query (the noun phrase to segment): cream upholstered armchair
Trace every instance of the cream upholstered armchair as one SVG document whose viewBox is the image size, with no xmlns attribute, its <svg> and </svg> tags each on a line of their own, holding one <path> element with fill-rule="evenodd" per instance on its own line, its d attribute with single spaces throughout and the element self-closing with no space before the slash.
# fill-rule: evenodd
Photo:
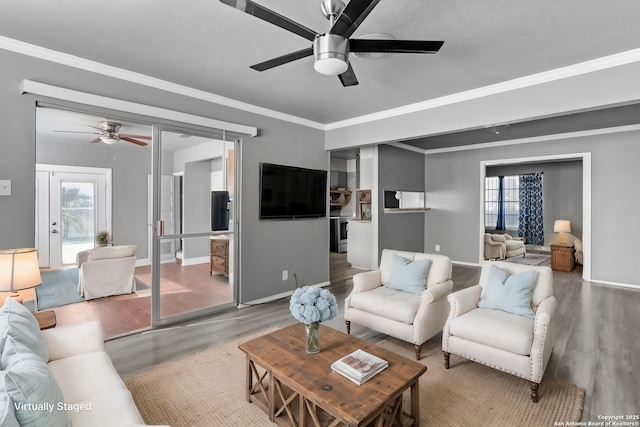
<svg viewBox="0 0 640 427">
<path fill-rule="evenodd" d="M 556 300 L 553 294 L 553 276 L 550 267 L 533 266 L 497 261 L 485 261 L 482 268 L 479 284 L 450 294 L 448 298 L 451 307 L 449 315 L 443 330 L 442 346 L 446 369 L 450 367 L 450 353 L 502 371 L 530 381 L 532 402 L 538 402 L 538 389 L 554 345 L 553 322 Z"/>
<path fill-rule="evenodd" d="M 451 278 L 452 268 L 450 259 L 446 256 L 384 249 L 381 256 L 380 269 L 361 273 L 354 276 L 353 292 L 346 298 L 344 313 L 346 330 L 349 334 L 352 322 L 414 344 L 416 359 L 420 359 L 422 344 L 442 330 L 449 311 L 449 307 L 446 296 L 450 294 L 453 286 Z M 408 287 L 409 282 L 416 286 Z"/>
<path fill-rule="evenodd" d="M 493 239 L 491 233 L 485 233 L 484 238 L 484 259 L 498 260 L 505 259 L 506 249 L 504 242 L 500 242 Z"/>
<path fill-rule="evenodd" d="M 136 283 L 134 274 L 136 258 L 135 256 L 137 247 L 133 245 L 121 245 L 117 246 L 108 246 L 92 249 L 78 255 L 79 273 L 78 292 L 88 300 L 108 296 L 131 293 L 136 291 Z"/>
<path fill-rule="evenodd" d="M 526 246 L 523 238 L 519 237 L 515 237 L 515 238 L 508 234 L 494 234 L 486 233 L 484 238 L 485 242 L 484 258 L 492 260 L 496 259 L 498 260 L 521 255 L 526 256 Z"/>
</svg>

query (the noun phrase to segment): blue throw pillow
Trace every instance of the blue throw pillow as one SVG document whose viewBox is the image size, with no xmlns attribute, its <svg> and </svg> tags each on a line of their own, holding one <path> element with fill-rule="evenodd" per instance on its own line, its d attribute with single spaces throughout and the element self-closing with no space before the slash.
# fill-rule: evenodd
<svg viewBox="0 0 640 427">
<path fill-rule="evenodd" d="M 482 296 L 477 305 L 480 308 L 495 309 L 522 316 L 532 319 L 535 318 L 531 305 L 532 291 L 535 281 L 536 274 L 535 270 L 529 270 L 512 275 L 496 266 L 492 264 L 489 277 Z"/>
<path fill-rule="evenodd" d="M 426 259 L 422 259 L 411 262 L 411 261 L 397 254 L 393 254 L 392 260 L 391 271 L 388 287 L 402 291 L 417 294 L 421 294 L 425 289 L 427 271 L 430 265 L 430 260 Z"/>
</svg>

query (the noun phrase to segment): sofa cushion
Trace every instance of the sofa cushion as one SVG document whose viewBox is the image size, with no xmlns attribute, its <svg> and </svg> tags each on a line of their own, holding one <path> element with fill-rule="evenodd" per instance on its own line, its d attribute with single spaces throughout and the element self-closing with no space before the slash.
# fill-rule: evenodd
<svg viewBox="0 0 640 427">
<path fill-rule="evenodd" d="M 50 362 L 49 366 L 65 397 L 65 402 L 73 404 L 83 401 L 91 400 L 95 398 L 118 389 L 127 389 L 121 379 L 117 374 L 106 352 L 91 352 L 60 359 Z"/>
<path fill-rule="evenodd" d="M 5 370 L 3 386 L 7 394 L 13 402 L 16 417 L 21 427 L 69 426 L 68 414 L 64 409 L 60 409 L 59 405 L 64 402 L 63 394 L 46 364 L 39 356 L 33 353 L 22 353 L 22 359 Z M 7 340 L 13 340 L 9 336 Z"/>
<path fill-rule="evenodd" d="M 512 250 L 522 248 L 526 247 L 525 246 L 524 242 L 520 240 L 507 240 L 506 239 L 505 244 L 508 250 Z"/>
<path fill-rule="evenodd" d="M 116 246 L 108 246 L 92 249 L 87 258 L 88 261 L 92 261 L 102 259 L 107 259 L 120 258 L 134 256 L 136 252 L 135 246 L 127 245 L 120 245 Z"/>
<path fill-rule="evenodd" d="M 420 294 L 425 290 L 427 273 L 430 263 L 430 259 L 424 259 L 411 261 L 397 254 L 393 254 L 390 280 L 388 287 L 402 291 L 416 294 Z"/>
<path fill-rule="evenodd" d="M 4 389 L 4 379 L 5 373 L 0 371 L 0 427 L 20 427 L 20 426 L 15 416 L 15 414 L 12 401 L 9 397 Z"/>
<path fill-rule="evenodd" d="M 534 285 L 536 276 L 535 270 L 528 270 L 512 275 L 495 265 L 490 265 L 491 269 L 488 280 L 477 306 L 481 308 L 494 309 L 501 310 L 510 313 L 534 319 L 534 314 L 531 307 L 532 289 Z"/>
<path fill-rule="evenodd" d="M 492 234 L 491 237 L 491 239 L 495 242 L 505 243 L 506 242 L 506 238 L 504 235 L 498 234 Z"/>
<path fill-rule="evenodd" d="M 107 393 L 89 400 L 75 403 L 73 407 L 78 409 L 69 413 L 72 426 L 111 427 L 118 427 L 139 425 L 143 425 L 144 422 L 136 407 L 130 392 L 126 389 L 119 389 Z"/>
<path fill-rule="evenodd" d="M 41 334 L 37 320 L 26 307 L 11 298 L 7 298 L 4 304 L 0 310 L 0 354 L 4 354 L 3 345 L 6 341 L 2 338 L 8 337 L 12 337 L 15 341 L 39 356 L 43 362 L 48 362 L 48 351 Z M 0 369 L 6 369 L 9 362 L 0 358 Z"/>
<path fill-rule="evenodd" d="M 381 286 L 370 291 L 356 294 L 351 297 L 351 307 L 362 311 L 380 316 L 384 318 L 408 324 L 412 324 L 420 304 L 421 295 L 400 291 L 385 286 Z"/>
<path fill-rule="evenodd" d="M 526 356 L 530 354 L 533 338 L 534 320 L 502 311 L 489 309 L 477 308 L 451 321 L 450 330 L 451 335 L 470 341 L 509 352 Z"/>
</svg>

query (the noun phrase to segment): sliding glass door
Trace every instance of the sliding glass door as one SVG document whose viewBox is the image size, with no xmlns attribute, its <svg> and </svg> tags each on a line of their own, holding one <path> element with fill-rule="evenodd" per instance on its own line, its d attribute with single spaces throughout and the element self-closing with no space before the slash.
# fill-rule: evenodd
<svg viewBox="0 0 640 427">
<path fill-rule="evenodd" d="M 152 325 L 162 325 L 203 315 L 235 305 L 236 299 L 235 271 L 237 271 L 234 217 L 236 198 L 234 194 L 235 182 L 235 143 L 226 141 L 218 134 L 183 129 L 154 126 L 154 165 L 152 179 L 154 191 L 152 201 L 153 235 L 152 240 L 153 312 Z"/>
</svg>

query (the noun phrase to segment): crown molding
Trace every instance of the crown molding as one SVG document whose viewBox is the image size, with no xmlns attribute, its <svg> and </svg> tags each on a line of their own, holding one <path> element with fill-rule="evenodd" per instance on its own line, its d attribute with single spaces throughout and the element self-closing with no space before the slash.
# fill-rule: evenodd
<svg viewBox="0 0 640 427">
<path fill-rule="evenodd" d="M 6 50 L 32 57 L 83 70 L 129 82 L 204 101 L 217 104 L 236 109 L 321 130 L 325 130 L 325 125 L 311 120 L 254 105 L 168 81 L 94 61 L 6 37 L 0 36 L 0 49 Z"/>
<path fill-rule="evenodd" d="M 330 123 L 325 126 L 326 130 L 333 130 L 418 112 L 444 106 L 485 97 L 550 82 L 603 70 L 633 63 L 640 62 L 640 48 L 631 50 L 591 60 L 556 69 L 514 79 L 479 88 L 461 92 L 378 112 L 340 121 Z"/>
<path fill-rule="evenodd" d="M 6 37 L 0 36 L 0 49 L 6 50 L 44 60 L 169 92 L 212 103 L 325 131 L 333 130 L 399 116 L 480 98 L 594 72 L 623 65 L 640 62 L 640 48 L 627 51 L 568 66 L 470 90 L 357 117 L 325 124 L 247 103 L 175 83 L 57 51 Z"/>
</svg>

